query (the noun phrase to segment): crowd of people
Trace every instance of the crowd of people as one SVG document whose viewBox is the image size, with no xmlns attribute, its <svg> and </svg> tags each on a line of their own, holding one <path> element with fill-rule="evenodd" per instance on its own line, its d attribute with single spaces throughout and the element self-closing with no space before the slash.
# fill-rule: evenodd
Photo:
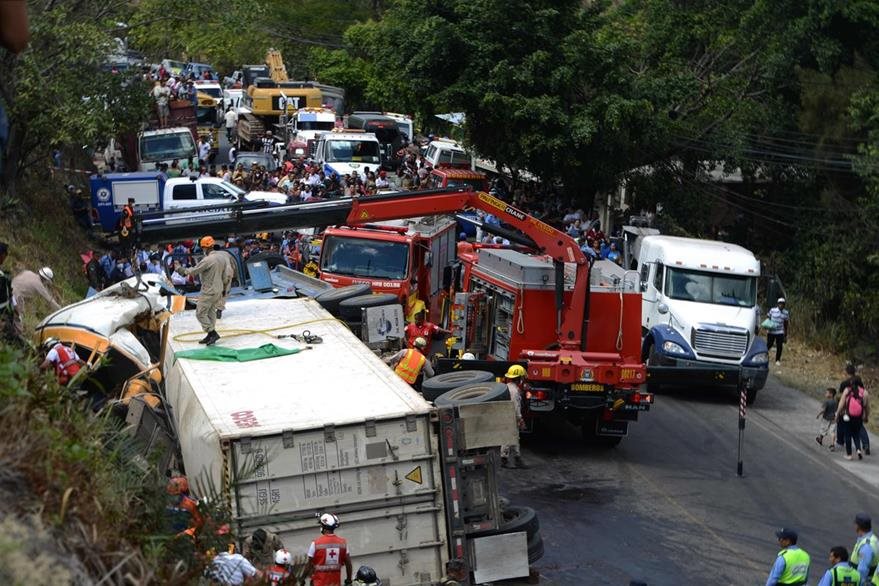
<svg viewBox="0 0 879 586">
<path fill-rule="evenodd" d="M 865 455 L 870 456 L 870 439 L 865 425 L 869 420 L 871 407 L 870 396 L 854 365 L 850 364 L 845 367 L 845 377 L 840 383 L 838 388 L 828 387 L 825 392 L 825 399 L 817 416 L 821 421 L 816 439 L 816 443 L 823 446 L 826 439 L 831 439 L 829 449 L 834 452 L 838 446 L 845 449 L 845 459 L 852 460 L 856 457 L 861 461 Z"/>
</svg>

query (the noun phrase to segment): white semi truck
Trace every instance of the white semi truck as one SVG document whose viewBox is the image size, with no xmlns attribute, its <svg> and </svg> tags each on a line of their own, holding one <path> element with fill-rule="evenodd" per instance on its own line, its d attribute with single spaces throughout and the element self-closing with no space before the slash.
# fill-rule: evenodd
<svg viewBox="0 0 879 586">
<path fill-rule="evenodd" d="M 739 369 L 746 382 L 748 402 L 753 402 L 757 393 L 765 384 L 768 372 L 768 355 L 765 342 L 759 335 L 759 316 L 757 293 L 760 264 L 751 251 L 740 246 L 723 242 L 661 235 L 654 229 L 624 227 L 626 265 L 638 271 L 643 297 L 642 310 L 643 358 L 649 367 L 677 367 L 680 376 L 669 376 L 667 369 L 662 381 L 682 386 L 705 379 L 691 376 L 695 370 L 714 367 Z M 735 385 L 735 377 L 726 378 Z"/>
</svg>

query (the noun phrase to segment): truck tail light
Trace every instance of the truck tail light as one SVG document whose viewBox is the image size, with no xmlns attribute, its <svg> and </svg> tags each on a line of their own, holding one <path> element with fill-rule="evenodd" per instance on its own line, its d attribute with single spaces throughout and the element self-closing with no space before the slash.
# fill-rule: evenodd
<svg viewBox="0 0 879 586">
<path fill-rule="evenodd" d="M 637 391 L 631 395 L 631 402 L 634 404 L 652 404 L 654 401 L 654 395 L 651 393 L 642 393 Z"/>
<path fill-rule="evenodd" d="M 540 401 L 545 401 L 548 397 L 548 393 L 543 390 L 537 390 L 533 391 L 526 392 L 526 398 L 535 400 Z"/>
</svg>

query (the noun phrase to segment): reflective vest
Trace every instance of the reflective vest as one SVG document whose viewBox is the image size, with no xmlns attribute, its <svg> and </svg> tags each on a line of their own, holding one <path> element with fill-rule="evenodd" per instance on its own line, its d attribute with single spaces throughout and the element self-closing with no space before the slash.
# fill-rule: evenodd
<svg viewBox="0 0 879 586">
<path fill-rule="evenodd" d="M 798 548 L 796 549 L 784 549 L 780 551 L 778 555 L 784 559 L 785 563 L 784 571 L 778 581 L 778 585 L 790 585 L 792 586 L 806 584 L 810 562 L 810 556 L 803 550 Z"/>
<path fill-rule="evenodd" d="M 321 536 L 314 541 L 315 551 L 312 561 L 314 569 L 312 576 L 312 586 L 341 586 L 341 568 L 347 557 L 347 543 L 345 539 L 332 534 L 326 534 Z"/>
<path fill-rule="evenodd" d="M 397 364 L 394 370 L 396 374 L 409 384 L 413 384 L 416 380 L 426 360 L 423 354 L 418 350 L 414 348 L 410 348 Z"/>
<path fill-rule="evenodd" d="M 68 383 L 71 378 L 79 372 L 80 368 L 79 358 L 72 350 L 60 343 L 52 347 L 58 355 L 58 361 L 54 364 L 56 376 L 59 384 L 63 385 Z"/>
<path fill-rule="evenodd" d="M 861 547 L 865 544 L 869 545 L 873 551 L 873 556 L 871 564 L 869 568 L 869 576 L 874 576 L 877 566 L 879 563 L 879 540 L 872 531 L 865 534 L 858 539 L 854 546 L 849 560 L 851 564 L 857 567 L 859 560 Z"/>
<path fill-rule="evenodd" d="M 289 570 L 284 566 L 276 564 L 266 570 L 266 578 L 271 585 L 276 586 L 284 583 L 290 575 Z"/>
<path fill-rule="evenodd" d="M 835 566 L 830 569 L 832 580 L 832 586 L 850 585 L 855 586 L 860 584 L 860 574 L 855 568 L 850 565 L 842 565 L 840 566 Z"/>
</svg>

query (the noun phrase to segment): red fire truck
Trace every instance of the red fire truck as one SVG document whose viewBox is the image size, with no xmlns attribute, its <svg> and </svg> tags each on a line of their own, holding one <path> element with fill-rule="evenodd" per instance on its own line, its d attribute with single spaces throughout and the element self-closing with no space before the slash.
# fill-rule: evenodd
<svg viewBox="0 0 879 586">
<path fill-rule="evenodd" d="M 584 434 L 615 446 L 627 432 L 628 424 L 653 403 L 653 395 L 642 390 L 647 374 L 640 356 L 641 297 L 636 276 L 611 281 L 590 272 L 590 263 L 571 237 L 487 193 L 458 189 L 395 193 L 359 198 L 287 206 L 233 213 L 219 221 L 194 217 L 175 224 L 136 219 L 136 235 L 142 242 L 165 241 L 211 233 L 214 237 L 267 230 L 322 225 L 342 225 L 356 228 L 329 229 L 325 240 L 322 253 L 323 278 L 334 275 L 332 248 L 350 244 L 362 249 L 355 266 L 384 266 L 387 256 L 395 261 L 385 268 L 389 283 L 411 283 L 415 275 L 419 292 L 431 292 L 431 307 L 451 306 L 446 321 L 460 340 L 459 349 L 477 352 L 481 361 L 454 361 L 459 368 L 488 368 L 501 373 L 509 364 L 525 365 L 530 387 L 525 411 L 530 417 L 559 412 L 583 428 Z M 454 221 L 441 216 L 475 208 L 497 216 L 505 226 L 483 225 L 532 255 L 513 250 L 485 248 L 460 254 L 460 260 L 455 260 Z M 405 218 L 438 217 L 434 232 L 397 226 L 396 232 L 385 223 Z M 383 248 L 387 243 L 407 245 L 390 254 Z M 433 321 L 442 321 L 442 313 L 432 313 Z M 396 289 L 379 283 L 377 291 Z"/>
</svg>

